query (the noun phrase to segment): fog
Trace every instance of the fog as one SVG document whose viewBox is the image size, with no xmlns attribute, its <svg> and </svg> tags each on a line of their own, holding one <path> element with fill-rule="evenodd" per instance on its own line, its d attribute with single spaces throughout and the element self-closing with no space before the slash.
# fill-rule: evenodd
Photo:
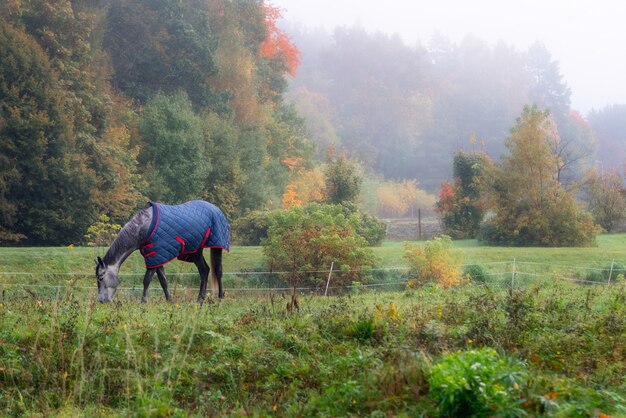
<svg viewBox="0 0 626 418">
<path fill-rule="evenodd" d="M 623 49 L 626 44 L 626 26 L 623 21 L 626 11 L 626 3 L 615 0 L 571 1 L 522 0 L 518 1 L 494 0 L 446 0 L 428 1 L 389 0 L 385 2 L 369 0 L 271 0 L 273 5 L 283 9 L 283 18 L 292 24 L 298 24 L 311 29 L 322 28 L 332 33 L 336 26 L 360 26 L 369 31 L 378 31 L 390 34 L 397 34 L 409 45 L 421 44 L 426 45 L 431 37 L 437 32 L 457 43 L 469 34 L 489 42 L 503 41 L 521 50 L 525 50 L 536 41 L 542 42 L 559 64 L 565 81 L 572 90 L 571 107 L 586 115 L 591 109 L 601 109 L 607 105 L 626 102 L 626 54 Z"/>
</svg>

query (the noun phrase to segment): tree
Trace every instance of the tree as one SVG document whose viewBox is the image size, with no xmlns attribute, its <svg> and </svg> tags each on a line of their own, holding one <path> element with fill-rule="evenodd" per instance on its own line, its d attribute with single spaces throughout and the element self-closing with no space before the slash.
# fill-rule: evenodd
<svg viewBox="0 0 626 418">
<path fill-rule="evenodd" d="M 513 245 L 564 246 L 591 245 L 597 228 L 589 215 L 581 212 L 571 191 L 564 190 L 557 180 L 556 157 L 551 149 L 549 136 L 550 128 L 549 113 L 534 106 L 525 109 L 506 141 L 510 154 L 486 173 L 487 189 L 489 205 L 494 214 L 482 231 L 482 239 L 490 243 Z"/>
<path fill-rule="evenodd" d="M 550 53 L 542 43 L 537 42 L 528 49 L 528 70 L 532 77 L 532 83 L 529 94 L 530 101 L 539 107 L 545 109 L 547 108 L 559 123 L 562 117 L 566 116 L 570 109 L 570 104 L 571 90 L 562 79 L 558 62 L 553 60 Z"/>
<path fill-rule="evenodd" d="M 593 170 L 588 174 L 587 183 L 587 198 L 590 210 L 595 220 L 605 231 L 610 232 L 626 217 L 626 189 L 624 186 L 624 181 L 620 173 L 615 171 L 603 172 L 599 174 L 597 170 Z"/>
<path fill-rule="evenodd" d="M 335 158 L 329 158 L 325 172 L 326 186 L 326 196 L 328 203 L 336 204 L 349 203 L 356 203 L 359 196 L 362 179 L 358 173 L 356 165 L 348 160 L 343 156 Z"/>
<path fill-rule="evenodd" d="M 2 211 L 0 218 L 0 230 L 3 240 L 26 237 L 27 242 L 33 244 L 64 244 L 81 241 L 83 233 L 95 215 L 91 202 L 90 192 L 95 186 L 94 172 L 88 167 L 86 155 L 81 153 L 72 118 L 66 112 L 72 105 L 68 103 L 69 97 L 45 52 L 31 36 L 9 24 L 6 20 L 0 19 L 0 113 L 0 203 Z"/>
<path fill-rule="evenodd" d="M 446 234 L 454 238 L 476 238 L 485 212 L 484 203 L 481 199 L 481 177 L 491 163 L 486 154 L 478 152 L 469 153 L 459 152 L 454 156 L 453 166 L 454 186 L 446 182 L 442 186 L 439 199 L 436 205 L 436 211 L 440 215 Z"/>
<path fill-rule="evenodd" d="M 595 155 L 595 147 L 593 135 L 590 127 L 578 112 L 572 111 L 561 118 L 561 122 L 557 125 L 556 119 L 550 118 L 547 134 L 551 150 L 555 156 L 556 172 L 557 181 L 564 186 L 568 186 L 575 185 L 576 181 L 581 180 L 581 173 L 585 172 L 590 159 Z"/>
<path fill-rule="evenodd" d="M 140 103 L 145 103 L 156 93 L 174 94 L 181 90 L 185 91 L 194 105 L 198 107 L 211 107 L 216 110 L 223 109 L 222 98 L 217 95 L 209 81 L 216 71 L 214 56 L 217 43 L 210 26 L 207 2 L 196 0 L 185 1 L 169 0 L 113 0 L 107 9 L 106 28 L 104 35 L 104 48 L 109 54 L 114 71 L 113 86 Z"/>
<path fill-rule="evenodd" d="M 210 167 L 202 120 L 194 113 L 191 103 L 184 92 L 171 96 L 159 94 L 149 101 L 145 107 L 140 120 L 139 129 L 145 144 L 138 158 L 144 169 L 144 175 L 148 183 L 148 195 L 151 199 L 171 204 L 179 203 L 203 196 L 207 188 L 207 178 Z"/>
<path fill-rule="evenodd" d="M 607 106 L 600 110 L 594 110 L 588 115 L 588 119 L 597 140 L 597 157 L 599 161 L 604 169 L 611 170 L 623 169 L 622 168 L 626 162 L 626 104 Z"/>
</svg>

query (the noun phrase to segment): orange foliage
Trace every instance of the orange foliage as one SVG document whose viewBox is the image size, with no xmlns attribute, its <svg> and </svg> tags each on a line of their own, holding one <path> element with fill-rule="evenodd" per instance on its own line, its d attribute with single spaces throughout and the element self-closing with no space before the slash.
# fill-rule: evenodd
<svg viewBox="0 0 626 418">
<path fill-rule="evenodd" d="M 276 23 L 281 17 L 281 11 L 279 8 L 264 2 L 263 7 L 265 14 L 265 24 L 267 32 L 267 37 L 260 45 L 259 56 L 263 58 L 272 59 L 278 57 L 283 59 L 288 71 L 291 76 L 295 76 L 297 68 L 300 63 L 300 52 L 291 41 L 288 35 L 278 28 Z"/>
<path fill-rule="evenodd" d="M 300 170 L 295 178 L 287 187 L 282 199 L 282 207 L 287 208 L 293 206 L 300 206 L 307 203 L 316 202 L 320 202 L 324 200 L 325 196 L 323 192 L 325 183 L 324 173 L 321 168 L 317 168 L 310 170 Z"/>
<path fill-rule="evenodd" d="M 302 206 L 302 202 L 299 198 L 298 193 L 296 189 L 296 185 L 290 183 L 287 187 L 285 192 L 282 197 L 282 207 L 286 209 L 287 208 L 295 206 Z"/>
<path fill-rule="evenodd" d="M 436 207 L 436 213 L 447 213 L 451 211 L 454 203 L 454 188 L 449 182 L 445 182 L 441 185 L 441 189 L 438 203 Z"/>
</svg>

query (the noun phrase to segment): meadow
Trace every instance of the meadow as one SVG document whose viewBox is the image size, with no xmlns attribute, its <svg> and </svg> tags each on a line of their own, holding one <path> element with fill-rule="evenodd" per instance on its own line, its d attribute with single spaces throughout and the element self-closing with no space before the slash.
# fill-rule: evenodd
<svg viewBox="0 0 626 418">
<path fill-rule="evenodd" d="M 0 416 L 372 416 L 538 416 L 587 417 L 626 416 L 626 290 L 617 266 L 611 285 L 566 280 L 626 261 L 626 235 L 599 236 L 597 247 L 581 249 L 490 248 L 471 241 L 456 242 L 454 251 L 463 255 L 464 263 L 481 263 L 491 275 L 484 283 L 470 282 L 451 288 L 429 285 L 413 288 L 402 283 L 387 287 L 352 286 L 327 297 L 298 292 L 298 308 L 289 305 L 290 295 L 279 291 L 237 292 L 227 286 L 251 285 L 247 275 L 225 276 L 227 295 L 222 302 L 211 300 L 201 306 L 191 301 L 196 293 L 179 292 L 173 304 L 164 303 L 157 284 L 148 304 L 140 304 L 132 292 L 120 294 L 117 302 L 109 305 L 96 304 L 92 269 L 94 255 L 102 251 L 89 248 L 0 248 L 0 402 Z M 226 272 L 263 271 L 261 250 L 256 247 L 235 247 L 224 259 Z M 402 243 L 387 242 L 374 250 L 382 267 L 404 267 Z M 173 281 L 192 288 L 192 269 L 183 263 L 173 263 L 166 268 Z M 143 271 L 140 257 L 135 253 L 123 268 L 125 284 Z M 402 282 L 410 273 L 383 270 L 391 275 L 373 273 L 369 280 Z M 507 286 L 513 265 L 518 270 L 514 286 Z M 34 285 L 52 283 L 64 285 L 48 291 Z M 255 276 L 255 285 L 269 287 L 272 283 Z"/>
</svg>

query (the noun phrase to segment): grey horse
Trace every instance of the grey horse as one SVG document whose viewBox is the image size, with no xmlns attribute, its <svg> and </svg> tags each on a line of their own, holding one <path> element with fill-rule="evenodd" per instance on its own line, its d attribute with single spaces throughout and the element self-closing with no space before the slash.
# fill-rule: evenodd
<svg viewBox="0 0 626 418">
<path fill-rule="evenodd" d="M 146 269 L 143 282 L 143 292 L 142 303 L 147 301 L 149 284 L 156 273 L 167 301 L 172 301 L 163 267 L 167 263 L 177 258 L 182 261 L 195 263 L 201 279 L 197 302 L 201 303 L 206 299 L 207 293 L 208 275 L 211 274 L 213 291 L 220 299 L 224 297 L 222 285 L 222 249 L 229 250 L 230 227 L 223 213 L 215 206 L 207 202 L 193 201 L 182 205 L 172 206 L 151 202 L 128 222 L 114 239 L 104 258 L 96 257 L 96 274 L 99 302 L 104 303 L 111 301 L 120 283 L 119 270 L 122 264 L 134 251 L 139 250 L 144 257 L 146 264 Z M 210 248 L 210 268 L 203 255 L 203 248 Z"/>
</svg>

